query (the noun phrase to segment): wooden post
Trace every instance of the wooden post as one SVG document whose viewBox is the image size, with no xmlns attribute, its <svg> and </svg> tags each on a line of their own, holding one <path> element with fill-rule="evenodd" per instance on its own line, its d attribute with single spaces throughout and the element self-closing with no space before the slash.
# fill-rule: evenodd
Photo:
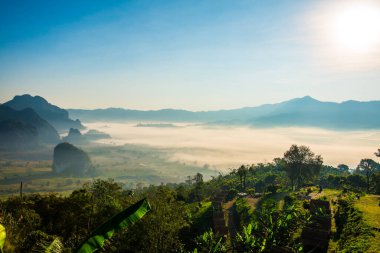
<svg viewBox="0 0 380 253">
<path fill-rule="evenodd" d="M 23 198 L 23 183 L 21 180 L 20 187 L 20 197 L 22 201 Z"/>
</svg>

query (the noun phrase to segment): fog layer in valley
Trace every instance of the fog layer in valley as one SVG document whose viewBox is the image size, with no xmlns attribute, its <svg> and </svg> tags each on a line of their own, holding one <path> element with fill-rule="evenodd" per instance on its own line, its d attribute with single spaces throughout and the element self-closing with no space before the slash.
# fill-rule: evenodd
<svg viewBox="0 0 380 253">
<path fill-rule="evenodd" d="M 380 131 L 335 131 L 312 128 L 281 128 L 259 129 L 243 127 L 202 126 L 196 125 L 176 124 L 171 127 L 158 127 L 154 125 L 150 127 L 138 127 L 136 123 L 112 123 L 100 122 L 84 124 L 91 129 L 96 129 L 110 134 L 113 138 L 105 142 L 115 145 L 128 144 L 142 144 L 168 150 L 172 153 L 171 159 L 200 165 L 207 164 L 221 170 L 246 164 L 265 162 L 270 162 L 276 157 L 282 157 L 283 153 L 293 144 L 309 146 L 316 154 L 321 154 L 325 164 L 336 166 L 337 164 L 344 163 L 355 169 L 361 158 L 373 158 L 373 154 L 377 149 L 380 142 Z"/>
</svg>

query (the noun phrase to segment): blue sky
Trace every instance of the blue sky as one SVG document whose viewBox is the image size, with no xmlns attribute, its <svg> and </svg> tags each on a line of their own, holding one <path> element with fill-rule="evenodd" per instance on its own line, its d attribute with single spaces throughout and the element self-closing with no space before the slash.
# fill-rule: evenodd
<svg viewBox="0 0 380 253">
<path fill-rule="evenodd" d="M 307 95 L 326 101 L 361 100 L 378 100 L 380 92 L 380 63 L 379 44 L 375 44 L 365 52 L 360 54 L 342 50 L 329 32 L 334 19 L 349 1 L 332 1 L 272 0 L 258 1 L 208 0 L 148 1 L 144 0 L 114 1 L 28 1 L 17 2 L 5 0 L 0 2 L 0 102 L 4 102 L 19 94 L 41 95 L 53 103 L 66 108 L 94 108 L 117 107 L 144 109 L 177 108 L 200 110 L 243 107 L 276 102 Z"/>
</svg>

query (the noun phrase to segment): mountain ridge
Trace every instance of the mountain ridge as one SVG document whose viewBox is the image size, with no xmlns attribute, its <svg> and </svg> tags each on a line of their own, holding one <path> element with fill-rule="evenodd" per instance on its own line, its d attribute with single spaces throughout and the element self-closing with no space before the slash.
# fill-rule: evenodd
<svg viewBox="0 0 380 253">
<path fill-rule="evenodd" d="M 146 120 L 150 121 L 189 122 L 198 122 L 215 124 L 219 123 L 226 124 L 236 124 L 260 127 L 287 126 L 312 126 L 325 128 L 342 129 L 380 129 L 380 101 L 359 101 L 351 100 L 339 102 L 330 102 L 320 101 L 309 96 L 300 97 L 278 103 L 270 104 L 265 104 L 254 107 L 246 107 L 235 109 L 228 109 L 209 111 L 192 111 L 180 109 L 139 110 L 116 108 L 96 109 L 92 110 L 72 109 L 68 109 L 69 113 L 85 121 L 141 121 Z"/>
<path fill-rule="evenodd" d="M 47 121 L 58 130 L 67 130 L 70 128 L 74 128 L 83 129 L 84 127 L 79 120 L 73 121 L 75 120 L 70 119 L 68 111 L 50 103 L 44 98 L 40 96 L 32 96 L 28 94 L 18 95 L 13 98 L 13 99 L 8 101 L 3 104 L 15 110 L 22 110 L 28 108 L 33 109 L 39 116 Z"/>
</svg>

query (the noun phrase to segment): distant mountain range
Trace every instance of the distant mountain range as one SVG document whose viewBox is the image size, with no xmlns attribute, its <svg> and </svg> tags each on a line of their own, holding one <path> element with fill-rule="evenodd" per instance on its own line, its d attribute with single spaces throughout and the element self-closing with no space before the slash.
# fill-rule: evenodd
<svg viewBox="0 0 380 253">
<path fill-rule="evenodd" d="M 39 143 L 39 142 L 55 144 L 59 142 L 60 138 L 55 128 L 42 118 L 31 108 L 27 108 L 19 111 L 11 108 L 5 105 L 0 105 L 0 137 L 1 147 L 8 149 L 12 147 L 15 148 L 19 148 L 28 147 Z"/>
<path fill-rule="evenodd" d="M 306 96 L 279 103 L 262 105 L 255 107 L 247 107 L 238 109 L 210 111 L 200 111 L 196 112 L 184 110 L 168 109 L 149 111 L 134 110 L 115 108 L 89 110 L 75 109 L 69 109 L 68 112 L 74 117 L 86 122 L 103 121 L 113 121 L 117 122 L 128 121 L 154 121 L 177 122 L 195 122 L 211 124 L 236 125 L 245 125 L 257 127 L 298 126 L 316 127 L 332 129 L 350 130 L 361 129 L 380 129 L 380 101 L 375 101 L 363 102 L 350 100 L 340 103 L 319 101 L 309 96 Z"/>
<path fill-rule="evenodd" d="M 28 94 L 16 96 L 11 100 L 2 104 L 9 107 L 15 110 L 22 110 L 28 108 L 32 109 L 42 118 L 49 122 L 55 128 L 60 131 L 67 130 L 71 128 L 82 129 L 84 128 L 79 120 L 73 120 L 69 118 L 69 114 L 66 110 L 62 109 L 57 106 L 51 104 L 43 98 L 39 96 L 32 96 Z"/>
</svg>

